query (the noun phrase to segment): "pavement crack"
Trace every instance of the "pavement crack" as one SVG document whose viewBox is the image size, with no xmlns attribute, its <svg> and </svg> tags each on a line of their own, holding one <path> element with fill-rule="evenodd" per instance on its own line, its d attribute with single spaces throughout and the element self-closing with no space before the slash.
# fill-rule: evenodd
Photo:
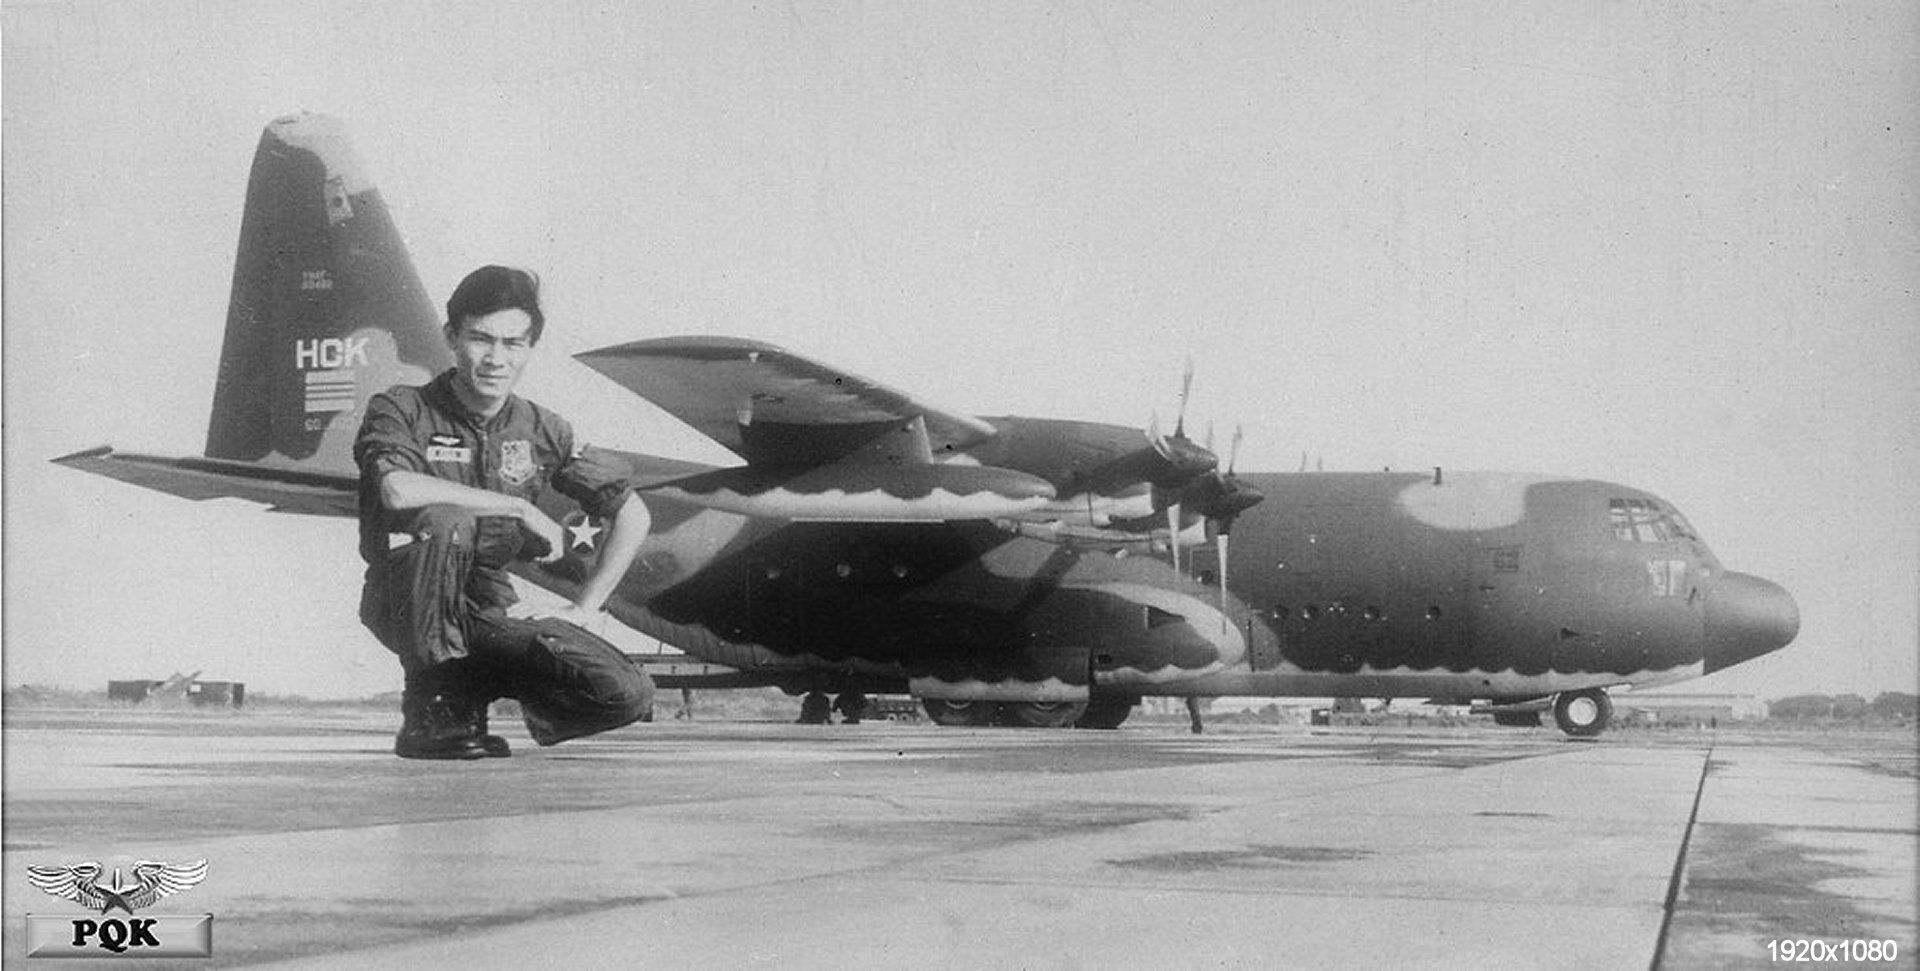
<svg viewBox="0 0 1920 971">
<path fill-rule="evenodd" d="M 1701 770 L 1692 805 L 1672 871 L 1664 904 L 1662 920 L 1656 939 L 1650 971 L 1661 971 L 1683 881 L 1689 848 L 1697 822 L 1707 780 L 1715 764 L 1713 758 L 1714 742 L 1710 740 L 1702 761 Z"/>
</svg>

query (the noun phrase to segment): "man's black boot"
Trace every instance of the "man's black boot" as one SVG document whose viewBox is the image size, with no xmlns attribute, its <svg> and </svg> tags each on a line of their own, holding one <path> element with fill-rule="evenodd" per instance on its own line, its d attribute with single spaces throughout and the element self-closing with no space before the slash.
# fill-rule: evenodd
<svg viewBox="0 0 1920 971">
<path fill-rule="evenodd" d="M 484 756 L 493 758 L 506 758 L 511 756 L 511 749 L 507 739 L 487 732 L 488 704 L 483 702 L 475 705 L 472 716 L 475 722 L 475 730 L 479 734 Z"/>
<path fill-rule="evenodd" d="M 482 720 L 476 717 L 472 704 L 446 693 L 431 693 L 409 690 L 403 693 L 403 725 L 396 736 L 394 753 L 401 758 L 457 760 L 489 757 Z"/>
</svg>

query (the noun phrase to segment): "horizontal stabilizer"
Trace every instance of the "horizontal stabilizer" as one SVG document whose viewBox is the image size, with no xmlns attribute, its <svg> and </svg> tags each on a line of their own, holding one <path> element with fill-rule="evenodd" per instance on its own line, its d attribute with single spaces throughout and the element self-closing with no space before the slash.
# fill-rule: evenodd
<svg viewBox="0 0 1920 971">
<path fill-rule="evenodd" d="M 923 419 L 924 448 L 935 460 L 995 435 L 994 427 L 981 419 L 937 408 L 902 392 L 762 342 L 720 337 L 669 337 L 612 346 L 578 354 L 576 358 L 688 424 L 756 466 L 808 467 L 832 463 L 851 455 L 915 419 Z"/>
<path fill-rule="evenodd" d="M 103 446 L 52 460 L 59 464 L 190 500 L 237 498 L 265 504 L 275 511 L 314 515 L 355 516 L 357 478 L 351 476 L 195 457 L 164 457 L 119 452 Z"/>
</svg>

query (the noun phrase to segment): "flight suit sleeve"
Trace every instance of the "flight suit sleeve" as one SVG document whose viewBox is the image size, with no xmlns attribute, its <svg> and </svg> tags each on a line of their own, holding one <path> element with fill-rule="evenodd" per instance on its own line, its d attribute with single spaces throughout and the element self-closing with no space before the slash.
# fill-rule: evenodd
<svg viewBox="0 0 1920 971">
<path fill-rule="evenodd" d="M 576 443 L 570 426 L 562 423 L 557 436 L 561 455 L 566 456 L 550 480 L 554 489 L 575 500 L 591 516 L 609 520 L 615 517 L 633 494 L 628 479 L 629 469 L 615 452 Z"/>
<path fill-rule="evenodd" d="M 402 470 L 431 474 L 431 470 L 419 448 L 413 420 L 391 395 L 382 393 L 370 399 L 353 451 L 363 482 L 377 483 L 388 471 Z"/>
</svg>

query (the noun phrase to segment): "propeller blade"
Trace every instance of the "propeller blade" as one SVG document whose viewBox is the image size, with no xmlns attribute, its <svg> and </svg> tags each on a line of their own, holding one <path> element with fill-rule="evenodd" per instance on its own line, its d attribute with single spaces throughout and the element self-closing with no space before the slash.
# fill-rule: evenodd
<svg viewBox="0 0 1920 971">
<path fill-rule="evenodd" d="M 1169 546 L 1173 566 L 1176 573 L 1181 571 L 1181 555 L 1180 523 L 1182 516 L 1181 505 L 1177 502 L 1168 506 L 1167 511 L 1169 530 Z"/>
<path fill-rule="evenodd" d="M 1148 441 L 1157 454 L 1171 463 L 1175 458 L 1174 447 L 1167 436 L 1163 434 L 1158 423 L 1157 410 L 1151 412 L 1145 435 Z"/>
<path fill-rule="evenodd" d="M 1175 432 L 1175 438 L 1184 438 L 1184 417 L 1189 399 L 1194 372 L 1194 366 L 1192 358 L 1188 356 L 1184 364 L 1179 409 Z"/>
<path fill-rule="evenodd" d="M 1218 562 L 1218 574 L 1221 612 L 1224 617 L 1227 611 L 1227 603 L 1229 588 L 1229 533 L 1222 531 L 1217 538 Z"/>
</svg>

